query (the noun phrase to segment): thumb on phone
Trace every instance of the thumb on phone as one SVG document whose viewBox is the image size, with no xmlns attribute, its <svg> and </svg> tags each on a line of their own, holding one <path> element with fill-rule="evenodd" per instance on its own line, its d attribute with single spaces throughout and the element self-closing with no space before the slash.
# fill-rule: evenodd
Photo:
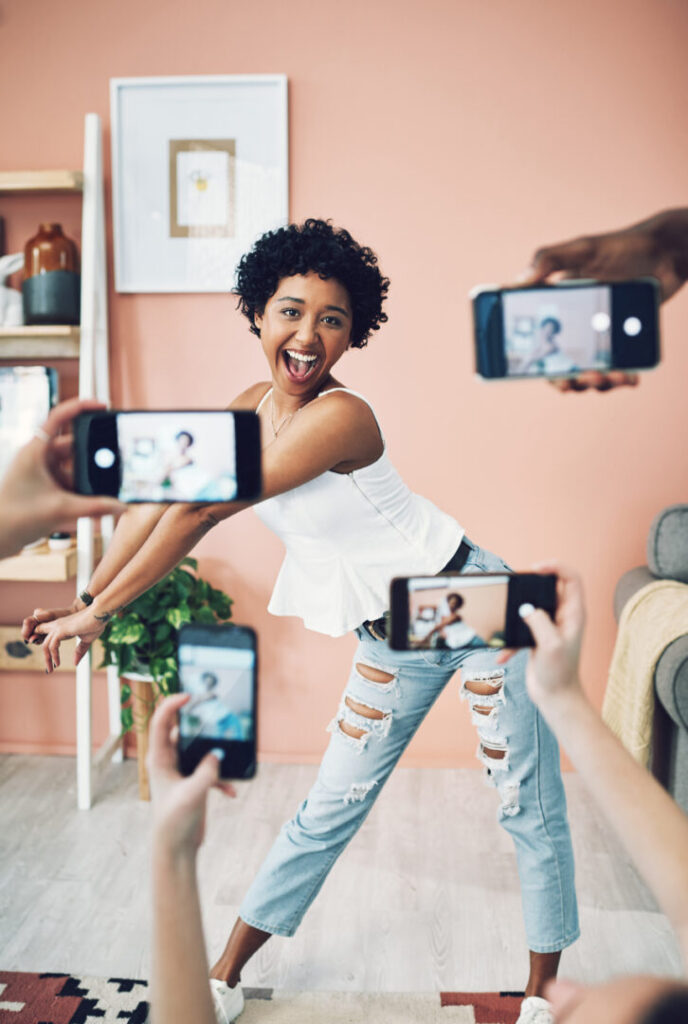
<svg viewBox="0 0 688 1024">
<path fill-rule="evenodd" d="M 519 606 L 519 613 L 530 629 L 538 647 L 551 647 L 559 641 L 559 633 L 550 616 L 544 610 L 535 608 L 532 604 L 526 603 Z"/>
</svg>

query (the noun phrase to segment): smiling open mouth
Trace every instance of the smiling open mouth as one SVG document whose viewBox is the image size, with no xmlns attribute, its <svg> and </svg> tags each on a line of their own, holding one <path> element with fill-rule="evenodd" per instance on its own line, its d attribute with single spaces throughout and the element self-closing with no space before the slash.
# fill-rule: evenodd
<svg viewBox="0 0 688 1024">
<path fill-rule="evenodd" d="M 314 373 L 320 361 L 318 355 L 302 353 L 295 350 L 285 350 L 283 356 L 287 372 L 291 379 L 297 381 L 302 382 L 310 378 Z"/>
</svg>

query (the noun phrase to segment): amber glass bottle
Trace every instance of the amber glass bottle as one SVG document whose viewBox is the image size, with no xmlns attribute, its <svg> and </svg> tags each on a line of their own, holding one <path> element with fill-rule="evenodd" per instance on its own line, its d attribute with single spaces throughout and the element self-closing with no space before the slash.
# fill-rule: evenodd
<svg viewBox="0 0 688 1024">
<path fill-rule="evenodd" d="M 37 234 L 26 243 L 24 251 L 25 261 L 22 290 L 24 299 L 24 316 L 26 324 L 79 324 L 79 303 L 80 281 L 78 270 L 78 256 L 76 244 L 64 235 L 61 225 L 57 223 L 42 223 Z"/>
<path fill-rule="evenodd" d="M 78 268 L 78 260 L 76 244 L 64 235 L 62 227 L 59 223 L 41 223 L 38 233 L 27 242 L 24 249 L 25 265 L 24 274 L 25 278 L 31 277 L 41 273 L 60 270 L 76 272 Z"/>
</svg>

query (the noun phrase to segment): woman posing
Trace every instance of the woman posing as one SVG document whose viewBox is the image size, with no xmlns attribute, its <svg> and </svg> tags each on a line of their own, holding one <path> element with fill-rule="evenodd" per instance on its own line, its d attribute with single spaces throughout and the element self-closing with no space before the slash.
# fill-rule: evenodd
<svg viewBox="0 0 688 1024">
<path fill-rule="evenodd" d="M 353 628 L 359 641 L 351 674 L 330 728 L 332 736 L 313 789 L 281 831 L 246 896 L 227 945 L 211 972 L 219 1020 L 233 1020 L 244 1006 L 238 981 L 244 964 L 272 934 L 293 935 L 335 861 L 363 821 L 406 746 L 449 679 L 461 667 L 463 695 L 469 699 L 480 737 L 479 755 L 501 795 L 501 822 L 515 842 L 531 968 L 520 1021 L 543 1021 L 543 983 L 555 975 L 561 950 L 579 937 L 573 862 L 556 741 L 526 694 L 523 652 L 502 667 L 479 639 L 456 651 L 394 652 L 386 645 L 384 629 L 391 577 L 453 571 L 504 571 L 505 562 L 467 540 L 460 525 L 425 499 L 410 492 L 389 462 L 380 428 L 369 402 L 334 379 L 333 370 L 348 347 L 361 348 L 387 318 L 382 308 L 389 282 L 380 273 L 374 253 L 324 221 L 311 220 L 266 234 L 240 262 L 237 289 L 242 310 L 263 347 L 271 379 L 248 388 L 230 407 L 255 409 L 262 422 L 264 491 L 256 512 L 283 539 L 287 550 L 268 609 L 275 614 L 300 615 L 307 628 L 338 637 Z M 78 635 L 77 658 L 99 636 L 109 618 L 168 573 L 211 527 L 248 506 L 236 503 L 129 508 L 120 521 L 113 541 L 84 595 L 72 610 L 35 611 L 24 623 L 24 639 L 43 640 L 48 672 L 58 663 L 60 641 Z"/>
</svg>

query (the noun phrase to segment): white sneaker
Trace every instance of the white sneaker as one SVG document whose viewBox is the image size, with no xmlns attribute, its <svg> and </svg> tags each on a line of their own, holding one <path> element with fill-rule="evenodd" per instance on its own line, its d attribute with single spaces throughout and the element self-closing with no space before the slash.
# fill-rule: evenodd
<svg viewBox="0 0 688 1024">
<path fill-rule="evenodd" d="M 521 1011 L 516 1024 L 555 1024 L 555 1020 L 551 1004 L 543 998 L 532 996 L 524 999 L 521 1005 Z"/>
<path fill-rule="evenodd" d="M 237 1019 L 244 1010 L 244 998 L 242 989 L 239 983 L 233 989 L 225 982 L 219 979 L 210 978 L 210 986 L 217 1024 L 230 1024 Z"/>
</svg>

